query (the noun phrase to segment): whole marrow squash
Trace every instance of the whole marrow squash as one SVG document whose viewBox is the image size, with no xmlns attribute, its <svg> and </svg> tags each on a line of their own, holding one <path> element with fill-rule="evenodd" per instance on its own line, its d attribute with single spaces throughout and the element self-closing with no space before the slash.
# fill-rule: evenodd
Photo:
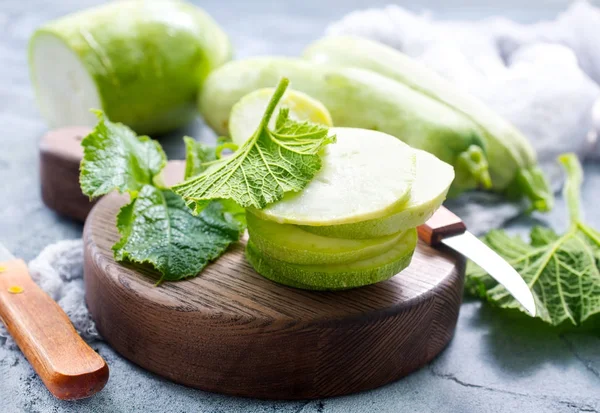
<svg viewBox="0 0 600 413">
<path fill-rule="evenodd" d="M 486 149 L 480 128 L 462 114 L 431 98 L 389 78 L 367 70 L 314 64 L 302 59 L 267 57 L 230 62 L 210 74 L 199 96 L 199 108 L 206 121 L 218 134 L 228 135 L 228 120 L 232 107 L 241 98 L 254 90 L 275 85 L 283 77 L 289 78 L 291 87 L 305 93 L 322 102 L 329 111 L 335 126 L 344 126 L 376 130 L 395 136 L 411 146 L 432 153 L 455 168 L 456 178 L 452 186 L 455 192 L 481 187 L 489 187 L 491 183 L 487 168 Z"/>
<path fill-rule="evenodd" d="M 30 41 L 30 72 L 40 108 L 50 127 L 77 125 L 94 126 L 97 119 L 88 109 L 102 109 L 111 120 L 124 123 L 140 134 L 163 133 L 183 125 L 196 115 L 195 103 L 198 91 L 209 72 L 230 59 L 231 49 L 228 37 L 212 18 L 202 10 L 186 2 L 173 0 L 156 0 L 152 1 L 120 1 L 72 14 L 46 24 L 35 31 Z"/>
<path fill-rule="evenodd" d="M 345 67 L 354 67 L 366 69 L 382 74 L 434 99 L 469 118 L 481 129 L 494 190 L 507 193 L 512 196 L 529 198 L 533 209 L 544 211 L 551 209 L 553 204 L 553 195 L 546 180 L 537 164 L 535 152 L 525 136 L 512 125 L 482 102 L 440 76 L 419 62 L 390 47 L 364 38 L 349 36 L 323 38 L 309 46 L 304 53 L 305 58 L 316 63 L 323 63 Z"/>
</svg>

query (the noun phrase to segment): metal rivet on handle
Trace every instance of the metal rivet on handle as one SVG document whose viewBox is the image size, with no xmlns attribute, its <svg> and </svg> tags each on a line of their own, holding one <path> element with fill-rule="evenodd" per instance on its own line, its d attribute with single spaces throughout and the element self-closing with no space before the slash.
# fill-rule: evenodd
<svg viewBox="0 0 600 413">
<path fill-rule="evenodd" d="M 15 286 L 11 286 L 8 288 L 8 292 L 12 294 L 19 294 L 23 292 L 24 290 L 21 286 L 13 285 Z"/>
</svg>

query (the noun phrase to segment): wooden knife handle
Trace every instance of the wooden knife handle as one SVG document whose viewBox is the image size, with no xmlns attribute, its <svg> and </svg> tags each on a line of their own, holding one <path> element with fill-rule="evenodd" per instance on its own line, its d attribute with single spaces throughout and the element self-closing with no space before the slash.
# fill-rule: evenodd
<svg viewBox="0 0 600 413">
<path fill-rule="evenodd" d="M 429 245 L 435 245 L 441 242 L 442 239 L 448 237 L 461 234 L 466 231 L 466 227 L 464 223 L 461 219 L 446 208 L 441 206 L 434 214 L 431 218 L 422 225 L 417 228 L 418 232 L 419 238 Z"/>
<path fill-rule="evenodd" d="M 67 316 L 57 303 L 50 298 L 30 277 L 26 263 L 20 259 L 0 263 L 0 317 L 9 332 L 46 386 L 55 397 L 64 400 L 74 400 L 91 396 L 103 388 L 109 378 L 109 370 L 104 360 L 80 338 Z"/>
</svg>

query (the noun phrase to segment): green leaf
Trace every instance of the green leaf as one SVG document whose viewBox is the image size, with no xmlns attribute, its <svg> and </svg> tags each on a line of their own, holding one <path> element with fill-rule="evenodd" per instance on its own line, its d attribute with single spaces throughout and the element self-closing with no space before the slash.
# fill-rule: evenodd
<svg viewBox="0 0 600 413">
<path fill-rule="evenodd" d="M 167 164 L 167 158 L 159 143 L 146 136 L 138 136 L 126 126 L 120 123 L 114 123 L 108 120 L 101 111 L 94 111 L 98 117 L 98 123 L 92 132 L 84 138 L 81 144 L 83 148 L 83 158 L 80 169 L 79 182 L 82 192 L 92 198 L 107 194 L 115 189 L 121 193 L 128 192 L 133 195 L 145 185 L 151 185 L 154 179 Z"/>
<path fill-rule="evenodd" d="M 233 143 L 229 142 L 221 142 L 219 146 L 215 147 L 198 142 L 192 138 L 185 136 L 184 140 L 186 148 L 186 164 L 185 179 L 195 176 L 199 174 L 206 169 L 206 164 L 218 159 L 222 148 L 228 148 Z M 236 221 L 240 227 L 240 230 L 245 230 L 247 225 L 246 220 L 245 209 L 233 201 L 228 199 L 223 199 L 219 201 L 223 207 L 223 211 L 227 217 Z M 196 215 L 201 212 L 211 201 L 203 201 L 193 205 L 192 209 Z"/>
<path fill-rule="evenodd" d="M 219 257 L 231 243 L 237 241 L 245 227 L 245 218 L 239 217 L 243 210 L 230 202 L 208 201 L 205 209 L 197 216 L 193 215 L 181 197 L 167 189 L 160 187 L 158 175 L 166 164 L 166 156 L 158 143 L 146 137 L 137 137 L 133 131 L 121 124 L 109 122 L 101 112 L 97 112 L 99 120 L 98 125 L 83 141 L 84 155 L 81 168 L 80 183 L 84 192 L 90 196 L 104 195 L 114 190 L 130 193 L 131 202 L 120 209 L 117 219 L 117 228 L 122 238 L 113 246 L 116 261 L 152 265 L 161 275 L 160 281 L 174 281 L 197 275 L 210 261 Z M 188 168 L 195 173 L 203 169 L 203 163 L 217 160 L 216 149 L 196 143 L 190 138 L 186 138 L 188 153 Z"/>
<path fill-rule="evenodd" d="M 530 288 L 535 299 L 539 317 L 544 321 L 555 326 L 566 324 L 579 325 L 600 312 L 600 233 L 583 222 L 579 205 L 580 201 L 579 194 L 582 178 L 581 166 L 575 155 L 569 154 L 559 157 L 567 173 L 567 181 L 564 188 L 564 197 L 567 201 L 571 223 L 568 231 L 562 236 L 547 228 L 534 227 L 530 233 L 531 245 L 516 237 L 510 237 L 504 231 L 496 230 L 491 231 L 483 237 L 483 241 L 502 256 L 519 272 Z M 467 269 L 467 280 L 466 287 L 469 292 L 479 296 L 502 308 L 513 308 L 526 312 L 506 290 L 475 264 L 470 262 Z"/>
<path fill-rule="evenodd" d="M 251 206 L 259 209 L 282 198 L 285 192 L 302 190 L 310 181 L 322 166 L 319 153 L 326 145 L 335 141 L 335 136 L 329 136 L 327 127 L 306 122 L 297 122 L 290 119 L 288 111 L 283 108 L 278 115 L 275 130 L 269 130 L 268 125 L 277 104 L 288 86 L 289 82 L 285 77 L 279 84 L 255 133 L 235 152 L 230 156 L 210 163 L 207 169 L 197 176 L 191 178 L 173 187 L 174 191 L 181 195 L 191 207 L 197 211 L 204 207 L 206 201 L 214 199 L 229 199 L 246 208 Z"/>
<path fill-rule="evenodd" d="M 553 229 L 537 226 L 532 228 L 530 235 L 530 239 L 531 245 L 536 247 L 545 246 L 552 243 L 556 241 L 561 237 Z"/>
<path fill-rule="evenodd" d="M 237 222 L 242 232 L 247 228 L 246 210 L 233 201 L 228 199 L 223 199 L 216 201 L 211 202 L 219 202 L 222 206 L 224 213 L 228 219 L 232 219 Z"/>
<path fill-rule="evenodd" d="M 194 140 L 193 138 L 186 136 L 184 140 L 186 151 L 186 159 L 184 180 L 197 175 L 204 171 L 206 168 L 205 164 L 209 162 L 217 160 L 217 148 Z"/>
<path fill-rule="evenodd" d="M 169 190 L 163 190 L 146 184 L 139 192 L 134 201 L 122 208 L 117 218 L 117 225 L 121 238 L 113 247 L 115 258 L 119 261 L 126 261 L 138 264 L 149 264 L 162 274 L 160 281 L 173 281 L 195 276 L 211 261 L 219 257 L 230 244 L 239 240 L 241 232 L 239 224 L 228 216 L 220 202 L 212 202 L 197 216 L 193 215 L 180 197 Z"/>
</svg>

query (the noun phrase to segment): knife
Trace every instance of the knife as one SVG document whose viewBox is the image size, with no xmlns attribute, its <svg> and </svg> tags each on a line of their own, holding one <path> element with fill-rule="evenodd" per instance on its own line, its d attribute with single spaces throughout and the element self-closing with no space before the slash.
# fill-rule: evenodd
<svg viewBox="0 0 600 413">
<path fill-rule="evenodd" d="M 0 319 L 47 388 L 56 397 L 63 400 L 74 400 L 91 396 L 103 388 L 109 378 L 109 370 L 104 360 L 80 338 L 64 311 L 30 277 L 27 266 L 23 260 L 16 259 L 0 242 Z"/>
<path fill-rule="evenodd" d="M 493 278 L 506 288 L 509 292 L 532 316 L 536 316 L 536 308 L 534 298 L 528 286 L 519 273 L 499 255 L 467 230 L 465 225 L 460 218 L 444 207 L 440 207 L 426 223 L 418 227 L 419 238 L 430 246 L 435 246 L 443 244 L 460 253 L 473 261 L 481 267 Z"/>
</svg>

